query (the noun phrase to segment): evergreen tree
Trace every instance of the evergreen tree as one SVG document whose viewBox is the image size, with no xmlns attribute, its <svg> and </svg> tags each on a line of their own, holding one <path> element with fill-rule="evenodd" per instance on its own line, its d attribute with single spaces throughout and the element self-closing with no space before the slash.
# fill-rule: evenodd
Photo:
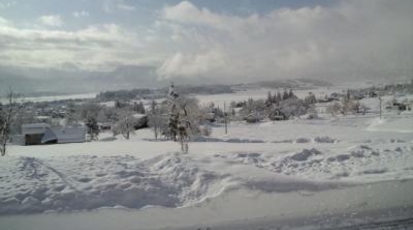
<svg viewBox="0 0 413 230">
<path fill-rule="evenodd" d="M 315 95 L 311 92 L 309 92 L 309 95 L 304 99 L 305 103 L 310 104 L 315 104 L 317 101 Z"/>
<path fill-rule="evenodd" d="M 270 91 L 268 93 L 266 102 L 265 102 L 267 106 L 271 105 L 274 101 L 274 97 L 272 95 Z"/>
<path fill-rule="evenodd" d="M 138 113 L 143 114 L 147 113 L 146 112 L 143 104 L 141 100 L 139 103 L 134 102 L 133 110 Z"/>
<path fill-rule="evenodd" d="M 288 94 L 288 98 L 290 99 L 295 98 L 297 98 L 294 94 L 292 89 L 290 89 Z"/>
<path fill-rule="evenodd" d="M 289 93 L 285 90 L 284 90 L 282 98 L 282 100 L 286 100 L 289 99 Z"/>
<path fill-rule="evenodd" d="M 277 92 L 276 98 L 276 102 L 279 103 L 281 100 L 282 102 L 282 97 L 280 92 Z"/>
<path fill-rule="evenodd" d="M 167 128 L 168 133 L 168 137 L 175 141 L 177 140 L 176 137 L 178 133 L 178 132 L 179 115 L 175 105 L 172 105 L 172 108 L 169 115 L 168 127 Z"/>
</svg>

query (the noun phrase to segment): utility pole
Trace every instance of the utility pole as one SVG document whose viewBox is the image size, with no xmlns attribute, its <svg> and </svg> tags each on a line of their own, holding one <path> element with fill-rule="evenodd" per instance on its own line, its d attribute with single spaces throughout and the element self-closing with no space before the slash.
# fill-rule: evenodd
<svg viewBox="0 0 413 230">
<path fill-rule="evenodd" d="M 226 104 L 224 101 L 224 115 L 225 129 L 225 134 L 227 134 L 227 119 L 226 108 Z"/>
<path fill-rule="evenodd" d="M 382 100 L 381 96 L 379 96 L 380 106 L 379 110 L 380 108 L 380 121 L 382 118 Z"/>
</svg>

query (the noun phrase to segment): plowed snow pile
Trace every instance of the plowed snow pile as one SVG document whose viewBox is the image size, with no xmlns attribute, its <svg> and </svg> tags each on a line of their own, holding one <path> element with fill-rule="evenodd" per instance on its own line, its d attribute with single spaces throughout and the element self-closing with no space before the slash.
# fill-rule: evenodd
<svg viewBox="0 0 413 230">
<path fill-rule="evenodd" d="M 137 209 L 149 206 L 178 207 L 192 205 L 232 189 L 256 189 L 266 192 L 281 192 L 299 190 L 321 190 L 335 188 L 340 178 L 347 182 L 360 180 L 364 182 L 398 178 L 413 178 L 413 155 L 411 146 L 398 144 L 395 149 L 374 149 L 364 145 L 352 148 L 337 154 L 326 153 L 313 148 L 282 155 L 275 153 L 244 153 L 216 154 L 212 156 L 193 156 L 178 154 L 166 154 L 143 160 L 129 155 L 111 156 L 79 155 L 43 158 L 27 157 L 7 157 L 2 159 L 0 170 L 1 187 L 0 194 L 0 214 L 44 212 L 50 210 L 60 211 L 94 209 L 102 207 L 124 207 Z M 213 169 L 208 169 L 207 163 L 221 165 Z M 237 172 L 240 166 L 248 178 Z M 255 173 L 266 175 L 253 178 Z M 227 169 L 219 171 L 223 165 Z"/>
<path fill-rule="evenodd" d="M 196 203 L 208 197 L 212 197 L 221 193 L 223 189 L 231 185 L 231 181 L 227 176 L 201 170 L 190 164 L 186 158 L 170 154 L 144 161 L 131 156 L 119 156 L 107 157 L 85 156 L 55 157 L 47 160 L 29 157 L 17 157 L 9 160 L 8 164 L 1 167 L 1 179 L 5 183 L 0 191 L 0 214 L 41 212 L 48 210 L 74 210 L 121 206 L 132 208 L 141 208 L 147 206 L 179 207 Z"/>
</svg>

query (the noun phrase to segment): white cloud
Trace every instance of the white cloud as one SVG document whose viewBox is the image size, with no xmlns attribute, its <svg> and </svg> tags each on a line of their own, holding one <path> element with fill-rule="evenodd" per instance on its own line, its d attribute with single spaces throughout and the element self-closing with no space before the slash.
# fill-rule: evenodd
<svg viewBox="0 0 413 230">
<path fill-rule="evenodd" d="M 212 50 L 205 53 L 192 55 L 190 54 L 183 54 L 179 52 L 174 55 L 168 59 L 158 68 L 157 72 L 159 76 L 166 78 L 172 77 L 174 76 L 169 74 L 173 73 L 175 75 L 183 77 L 203 76 L 206 74 L 211 74 L 211 70 L 215 70 L 216 72 L 225 71 L 226 66 L 227 67 L 225 54 L 219 50 Z M 189 63 L 191 65 L 185 65 Z"/>
<path fill-rule="evenodd" d="M 115 24 L 108 24 L 89 26 L 84 29 L 74 31 L 56 30 L 32 29 L 21 29 L 11 25 L 4 25 L 0 22 L 0 45 L 2 48 L 2 54 L 0 57 L 0 61 L 3 65 L 16 66 L 26 66 L 47 68 L 60 66 L 63 62 L 74 63 L 80 68 L 85 69 L 97 69 L 101 70 L 114 68 L 118 65 L 127 64 L 138 64 L 147 61 L 148 57 L 141 55 L 137 51 L 141 46 L 137 35 L 129 32 L 123 28 Z"/>
<path fill-rule="evenodd" d="M 8 2 L 3 2 L 5 3 L 0 2 L 0 9 L 6 9 L 14 6 L 18 3 L 15 1 L 10 1 Z"/>
<path fill-rule="evenodd" d="M 132 5 L 125 3 L 125 1 L 123 0 L 105 0 L 103 6 L 104 11 L 107 13 L 112 13 L 117 10 L 128 11 L 134 11 L 135 9 L 136 8 Z"/>
<path fill-rule="evenodd" d="M 4 18 L 0 17 L 0 26 L 10 26 L 11 24 L 12 23 L 8 20 Z"/>
<path fill-rule="evenodd" d="M 247 16 L 240 16 L 216 12 L 196 6 L 190 2 L 184 1 L 176 5 L 164 7 L 155 13 L 155 20 L 152 25 L 124 27 L 114 24 L 90 25 L 79 30 L 71 31 L 62 29 L 63 21 L 58 15 L 45 16 L 44 21 L 52 28 L 22 28 L 5 19 L 0 17 L 0 45 L 2 49 L 0 60 L 1 64 L 17 66 L 40 66 L 45 67 L 60 66 L 62 62 L 73 63 L 80 68 L 94 69 L 114 67 L 118 65 L 139 64 L 149 64 L 158 65 L 157 73 L 162 78 L 182 78 L 203 79 L 212 82 L 226 81 L 263 80 L 296 77 L 323 77 L 321 78 L 356 76 L 410 76 L 413 71 L 413 48 L 411 44 L 413 37 L 413 16 L 411 12 L 413 1 L 407 0 L 392 1 L 388 0 L 344 0 L 327 7 L 304 7 L 296 9 L 288 8 L 276 9 L 264 14 L 251 14 Z M 119 3 L 128 6 L 127 1 L 104 0 L 109 10 L 113 13 L 120 10 Z M 85 11 L 73 12 L 74 17 L 83 17 L 89 14 Z"/>
<path fill-rule="evenodd" d="M 330 7 L 305 7 L 297 9 L 284 8 L 275 10 L 263 15 L 252 14 L 246 17 L 211 12 L 207 9 L 200 9 L 188 1 L 184 1 L 174 6 L 164 7 L 160 14 L 161 22 L 157 23 L 172 30 L 171 42 L 177 44 L 185 44 L 185 47 L 171 55 L 158 70 L 158 74 L 163 77 L 209 77 L 219 81 L 224 76 L 245 80 L 311 76 L 328 78 L 333 77 L 391 75 L 411 74 L 413 67 L 409 63 L 413 62 L 413 48 L 410 44 L 413 39 L 413 16 L 410 11 L 413 7 L 413 1 L 405 0 L 396 1 L 380 0 L 367 0 L 363 1 L 347 0 Z M 215 56 L 218 46 L 220 55 Z"/>
<path fill-rule="evenodd" d="M 77 18 L 85 17 L 90 16 L 90 13 L 87 11 L 81 10 L 83 11 L 79 11 L 73 12 L 73 16 Z"/>
<path fill-rule="evenodd" d="M 119 1 L 116 6 L 117 6 L 118 9 L 128 11 L 134 11 L 135 9 L 135 7 L 131 5 L 126 5 L 128 4 L 123 3 L 123 1 Z"/>
<path fill-rule="evenodd" d="M 60 16 L 61 15 L 44 15 L 40 17 L 39 18 L 38 20 L 42 23 L 47 26 L 55 27 L 59 27 L 63 25 L 63 22 Z"/>
</svg>

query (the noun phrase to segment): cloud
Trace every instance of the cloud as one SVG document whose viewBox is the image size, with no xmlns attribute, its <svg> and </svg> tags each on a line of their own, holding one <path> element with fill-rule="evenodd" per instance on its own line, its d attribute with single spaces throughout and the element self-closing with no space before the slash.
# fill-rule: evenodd
<svg viewBox="0 0 413 230">
<path fill-rule="evenodd" d="M 3 2 L 5 3 L 0 2 L 0 9 L 6 9 L 14 6 L 18 3 L 15 1 L 9 1 L 7 2 Z"/>
<path fill-rule="evenodd" d="M 134 11 L 135 9 L 135 7 L 133 5 L 125 3 L 125 1 L 123 0 L 105 0 L 104 3 L 103 8 L 106 13 L 113 13 L 113 12 L 118 10 L 125 11 Z"/>
<path fill-rule="evenodd" d="M 202 76 L 206 74 L 210 74 L 212 69 L 217 72 L 224 71 L 227 66 L 225 54 L 219 50 L 212 50 L 205 53 L 199 54 L 183 54 L 179 52 L 174 55 L 168 59 L 158 68 L 157 73 L 160 76 L 164 78 L 169 78 L 175 76 L 185 77 Z M 189 62 L 192 65 L 186 66 Z M 170 75 L 172 73 L 175 75 Z"/>
<path fill-rule="evenodd" d="M 130 24 L 133 14 L 123 14 L 128 10 L 133 10 L 132 1 L 104 0 L 104 5 L 110 13 L 122 13 L 122 17 L 116 17 L 116 23 L 109 23 L 113 15 L 106 15 L 104 23 L 91 25 L 83 24 L 82 29 L 70 30 L 70 21 L 66 22 L 67 26 L 63 27 L 64 22 L 59 15 L 45 15 L 40 20 L 47 26 L 35 27 L 23 22 L 14 23 L 7 18 L 0 18 L 0 62 L 4 65 L 42 67 L 46 68 L 64 66 L 62 63 L 70 63 L 81 69 L 95 70 L 112 69 L 121 65 L 156 65 L 159 78 L 177 78 L 195 82 L 200 78 L 205 82 L 236 82 L 301 77 L 309 77 L 331 79 L 370 77 L 383 77 L 410 76 L 413 71 L 413 47 L 410 43 L 413 39 L 413 1 L 407 0 L 341 0 L 327 6 L 292 8 L 278 8 L 267 12 L 236 15 L 199 7 L 188 1 L 183 1 L 175 5 L 169 5 L 153 11 L 143 24 Z M 73 12 L 73 17 L 84 17 L 90 14 L 86 11 Z M 76 21 L 76 28 L 82 25 L 83 19 Z M 146 22 L 153 19 L 153 23 Z"/>
<path fill-rule="evenodd" d="M 135 7 L 134 6 L 125 4 L 123 1 L 119 1 L 116 6 L 117 6 L 118 9 L 128 11 L 134 11 L 135 9 Z"/>
<path fill-rule="evenodd" d="M 60 16 L 61 15 L 44 15 L 38 18 L 38 20 L 43 24 L 47 26 L 55 27 L 59 27 L 63 25 L 63 22 Z"/>
<path fill-rule="evenodd" d="M 77 18 L 86 17 L 90 16 L 90 13 L 87 11 L 81 10 L 83 11 L 77 11 L 73 12 L 73 16 Z"/>
<path fill-rule="evenodd" d="M 59 67 L 63 63 L 74 63 L 79 68 L 91 70 L 110 70 L 120 65 L 137 64 L 145 63 L 148 57 L 141 57 L 137 51 L 141 46 L 136 34 L 129 32 L 120 26 L 115 24 L 110 24 L 92 25 L 82 29 L 74 31 L 58 30 L 32 29 L 24 29 L 18 28 L 10 24 L 4 24 L 0 17 L 0 46 L 2 50 L 2 56 L 0 56 L 0 62 L 4 65 L 13 66 L 46 68 Z"/>
<path fill-rule="evenodd" d="M 0 17 L 0 26 L 10 26 L 11 24 L 12 23 L 8 20 L 4 18 Z"/>
<path fill-rule="evenodd" d="M 186 44 L 189 49 L 176 51 L 158 68 L 158 74 L 163 77 L 178 77 L 209 78 L 219 81 L 224 75 L 240 81 L 245 80 L 302 77 L 342 78 L 350 76 L 365 77 L 411 75 L 413 68 L 409 63 L 413 62 L 413 48 L 410 44 L 413 39 L 413 16 L 410 12 L 413 8 L 413 2 L 406 0 L 397 1 L 375 0 L 358 1 L 354 0 L 347 0 L 328 7 L 304 7 L 296 9 L 288 8 L 276 9 L 263 15 L 253 14 L 244 17 L 221 13 L 216 13 L 204 8 L 199 8 L 190 2 L 184 1 L 176 5 L 164 7 L 160 13 L 160 23 L 172 31 L 171 40 L 177 44 Z"/>
</svg>

